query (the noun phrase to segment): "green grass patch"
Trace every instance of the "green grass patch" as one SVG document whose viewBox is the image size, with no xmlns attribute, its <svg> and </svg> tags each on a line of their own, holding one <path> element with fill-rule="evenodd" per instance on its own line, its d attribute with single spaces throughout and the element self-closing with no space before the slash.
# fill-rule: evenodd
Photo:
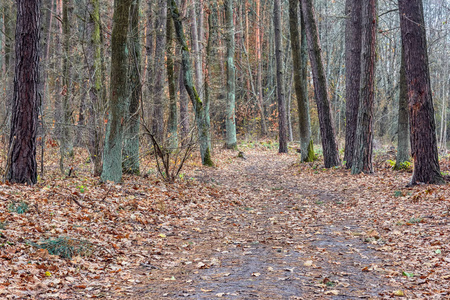
<svg viewBox="0 0 450 300">
<path fill-rule="evenodd" d="M 40 249 L 47 249 L 50 255 L 57 255 L 65 259 L 70 259 L 74 256 L 88 256 L 92 254 L 93 244 L 85 240 L 80 240 L 68 237 L 57 237 L 59 238 L 45 240 L 38 243 L 32 243 L 32 245 Z"/>
<path fill-rule="evenodd" d="M 26 202 L 22 201 L 12 201 L 8 206 L 8 211 L 13 212 L 20 214 L 26 213 L 28 210 L 28 205 Z"/>
</svg>

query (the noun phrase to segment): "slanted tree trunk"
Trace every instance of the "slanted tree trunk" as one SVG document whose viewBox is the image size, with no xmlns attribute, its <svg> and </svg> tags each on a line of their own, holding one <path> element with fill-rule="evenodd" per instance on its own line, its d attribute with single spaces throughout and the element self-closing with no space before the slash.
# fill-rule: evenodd
<svg viewBox="0 0 450 300">
<path fill-rule="evenodd" d="M 167 64 L 166 62 L 168 80 L 169 94 L 169 112 L 168 129 L 168 133 L 169 147 L 172 149 L 176 149 L 178 146 L 178 132 L 177 134 L 178 118 L 177 108 L 176 89 L 174 62 L 175 54 L 173 50 L 174 27 L 172 19 L 170 13 L 170 9 L 167 9 L 166 40 L 166 50 Z M 168 0 L 167 6 L 170 7 L 170 0 Z"/>
<path fill-rule="evenodd" d="M 302 24 L 300 33 L 299 30 L 299 13 L 298 15 L 299 3 L 297 0 L 289 0 L 289 13 L 290 35 L 293 61 L 294 83 L 298 108 L 301 157 L 301 162 L 310 162 L 315 159 L 311 134 L 311 129 L 309 109 L 309 101 L 307 95 L 307 81 L 306 72 L 302 72 L 307 68 L 305 60 L 308 53 L 301 51 L 306 48 L 306 39 L 302 39 L 306 35 L 305 26 Z"/>
<path fill-rule="evenodd" d="M 234 23 L 233 0 L 227 0 L 224 2 L 226 25 L 226 39 L 227 57 L 226 61 L 227 71 L 227 93 L 226 126 L 226 147 L 229 149 L 233 149 L 237 148 L 236 130 L 235 113 L 235 82 L 236 80 L 234 59 L 235 51 L 235 32 Z"/>
<path fill-rule="evenodd" d="M 166 96 L 164 89 L 165 77 L 165 57 L 164 53 L 166 49 L 166 34 L 167 0 L 158 0 L 158 15 L 156 21 L 156 39 L 154 63 L 155 73 L 155 82 L 153 94 L 153 107 L 152 130 L 155 137 L 158 143 L 164 144 L 164 107 Z"/>
<path fill-rule="evenodd" d="M 102 159 L 104 136 L 104 98 L 102 86 L 103 82 L 102 76 L 103 70 L 102 62 L 101 39 L 100 14 L 100 9 L 99 0 L 89 0 L 87 4 L 87 13 L 90 14 L 86 17 L 87 21 L 87 37 L 86 58 L 89 80 L 88 86 L 89 98 L 87 105 L 87 147 L 89 151 L 91 161 L 93 165 L 93 176 L 100 176 L 102 171 Z"/>
<path fill-rule="evenodd" d="M 362 32 L 361 63 L 360 97 L 360 102 L 358 112 L 356 139 L 354 142 L 354 151 L 352 166 L 352 174 L 358 174 L 362 172 L 369 173 L 373 172 L 372 160 L 373 140 L 373 116 L 374 104 L 375 82 L 376 46 L 377 20 L 377 0 L 362 0 L 362 22 L 363 28 Z"/>
<path fill-rule="evenodd" d="M 440 170 L 437 147 L 436 130 L 428 60 L 426 35 L 422 0 L 399 0 L 400 25 L 402 41 L 405 57 L 405 65 L 409 99 L 408 102 L 410 122 L 411 138 L 411 150 L 414 163 L 414 170 L 411 182 L 411 186 L 420 182 L 432 184 L 439 184 L 444 183 Z"/>
<path fill-rule="evenodd" d="M 140 171 L 139 156 L 139 147 L 140 109 L 141 89 L 141 73 L 140 69 L 141 65 L 141 53 L 139 29 L 139 6 L 140 0 L 134 0 L 131 6 L 130 15 L 131 18 L 130 23 L 129 54 L 129 76 L 129 104 L 127 105 L 125 117 L 126 121 L 123 144 L 122 163 L 123 172 L 127 174 L 132 174 L 139 175 Z"/>
<path fill-rule="evenodd" d="M 398 137 L 397 153 L 395 169 L 401 169 L 404 162 L 409 162 L 410 158 L 410 132 L 409 127 L 408 104 L 408 89 L 406 80 L 405 67 L 405 59 L 403 50 L 402 49 L 401 63 L 399 85 L 399 101 L 398 124 L 398 128 L 397 139 Z"/>
<path fill-rule="evenodd" d="M 346 0 L 346 10 L 345 8 L 347 19 L 345 33 L 345 55 L 346 77 L 346 123 L 345 142 L 344 159 L 346 168 L 350 169 L 352 166 L 356 136 L 357 122 L 360 98 L 361 61 L 362 33 L 362 0 Z"/>
<path fill-rule="evenodd" d="M 120 182 L 122 178 L 122 158 L 123 122 L 124 114 L 127 98 L 127 76 L 128 62 L 127 36 L 130 8 L 133 0 L 114 0 L 114 6 L 113 25 L 111 41 L 111 64 L 110 87 L 110 97 L 108 113 L 108 120 L 106 130 L 104 151 L 103 158 L 103 168 L 101 176 L 102 181 L 107 181 Z"/>
<path fill-rule="evenodd" d="M 38 117 L 38 109 L 39 53 L 40 17 L 40 0 L 17 0 L 16 43 L 16 51 L 14 85 L 14 89 L 8 159 L 6 174 L 6 179 L 13 183 L 25 183 L 31 185 L 37 183 L 36 142 L 36 133 Z"/>
<path fill-rule="evenodd" d="M 312 0 L 301 0 L 302 8 L 302 13 L 305 21 L 306 33 L 308 41 L 310 59 L 314 85 L 315 96 L 318 112 L 320 127 L 320 131 L 322 143 L 325 167 L 329 168 L 340 164 L 339 154 L 334 132 L 333 124 L 331 115 L 330 106 L 327 95 L 327 86 L 323 64 L 317 26 L 314 16 L 314 12 L 312 4 Z"/>
<path fill-rule="evenodd" d="M 189 49 L 187 45 L 182 23 L 176 2 L 174 0 L 170 0 L 171 6 L 170 4 L 171 13 L 174 23 L 176 34 L 181 47 L 182 55 L 182 64 L 184 79 L 184 85 L 193 105 L 197 123 L 201 157 L 203 165 L 212 166 L 213 164 L 211 157 L 211 150 L 208 144 L 210 132 L 210 129 L 207 123 L 206 110 L 207 103 L 202 102 L 193 83 L 193 79 L 192 72 L 193 72 Z"/>
<path fill-rule="evenodd" d="M 276 51 L 275 55 L 276 59 L 277 81 L 277 92 L 278 114 L 279 136 L 279 153 L 288 153 L 287 140 L 287 124 L 286 105 L 284 79 L 284 69 L 282 43 L 281 9 L 281 5 L 280 0 L 274 0 L 274 18 L 273 18 L 275 34 L 275 43 Z"/>
</svg>

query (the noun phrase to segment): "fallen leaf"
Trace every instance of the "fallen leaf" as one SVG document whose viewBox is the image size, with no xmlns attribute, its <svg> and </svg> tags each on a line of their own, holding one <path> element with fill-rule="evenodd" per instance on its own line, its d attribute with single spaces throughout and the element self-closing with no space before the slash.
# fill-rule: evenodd
<svg viewBox="0 0 450 300">
<path fill-rule="evenodd" d="M 312 266 L 313 262 L 312 260 L 307 260 L 309 261 L 305 261 L 303 265 L 307 267 L 308 267 Z"/>
</svg>

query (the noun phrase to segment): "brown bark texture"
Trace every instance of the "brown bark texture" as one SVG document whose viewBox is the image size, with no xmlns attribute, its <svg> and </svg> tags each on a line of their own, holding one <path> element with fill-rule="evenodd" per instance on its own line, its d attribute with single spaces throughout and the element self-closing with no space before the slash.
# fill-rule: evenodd
<svg viewBox="0 0 450 300">
<path fill-rule="evenodd" d="M 362 172 L 369 173 L 373 172 L 372 160 L 373 140 L 373 121 L 375 82 L 376 46 L 377 20 L 377 0 L 362 0 L 362 19 L 363 31 L 361 53 L 361 64 L 360 95 L 359 94 L 360 102 L 358 112 L 357 128 L 356 133 L 356 139 L 354 143 L 355 150 L 352 165 L 352 174 L 357 174 Z"/>
<path fill-rule="evenodd" d="M 412 157 L 414 161 L 414 170 L 411 182 L 411 186 L 420 182 L 434 184 L 439 184 L 444 182 L 440 171 L 437 147 L 436 130 L 428 61 L 426 35 L 423 12 L 423 5 L 421 0 L 399 0 L 399 6 L 401 33 L 402 41 L 405 57 L 406 76 L 408 89 L 408 106 L 410 115 L 411 147 Z"/>
<path fill-rule="evenodd" d="M 346 77 L 346 123 L 345 146 L 344 157 L 345 167 L 350 169 L 352 165 L 354 150 L 354 143 L 356 138 L 357 120 L 360 99 L 359 96 L 360 83 L 361 65 L 362 28 L 362 4 L 361 0 L 346 0 L 346 15 L 347 17 L 345 33 L 345 55 Z"/>
<path fill-rule="evenodd" d="M 325 167 L 328 168 L 340 165 L 339 154 L 334 132 L 330 106 L 327 95 L 327 86 L 320 45 L 318 31 L 314 15 L 312 0 L 301 0 L 302 9 L 302 13 L 304 17 L 309 50 L 309 54 L 314 84 L 315 96 L 318 112 L 324 160 Z"/>
<path fill-rule="evenodd" d="M 25 183 L 31 185 L 37 183 L 36 142 L 36 133 L 38 117 L 38 97 L 39 63 L 40 0 L 17 0 L 16 47 L 16 54 L 14 84 L 14 90 L 9 148 L 8 163 L 6 175 L 8 181 L 15 183 Z"/>
</svg>

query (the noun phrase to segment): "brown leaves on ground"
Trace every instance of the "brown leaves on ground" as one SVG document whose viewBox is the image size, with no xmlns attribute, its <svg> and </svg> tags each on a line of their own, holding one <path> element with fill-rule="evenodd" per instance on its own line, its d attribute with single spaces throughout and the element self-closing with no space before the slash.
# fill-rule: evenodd
<svg viewBox="0 0 450 300">
<path fill-rule="evenodd" d="M 277 155 L 274 151 L 245 150 L 246 161 L 237 157 L 234 151 L 222 151 L 214 155 L 218 168 L 205 168 L 192 161 L 186 167 L 184 177 L 170 186 L 153 175 L 146 177 L 126 177 L 123 184 L 101 184 L 80 166 L 75 177 L 67 178 L 54 174 L 33 187 L 4 184 L 0 186 L 0 297 L 49 299 L 104 298 L 154 299 L 186 297 L 239 299 L 255 296 L 261 299 L 304 299 L 342 297 L 390 298 L 403 296 L 409 298 L 450 297 L 450 201 L 449 185 L 440 186 L 422 185 L 405 188 L 411 174 L 392 171 L 380 162 L 375 174 L 352 176 L 346 169 L 323 169 L 319 163 L 298 164 L 298 154 Z M 88 243 L 88 250 L 64 259 L 39 246 L 62 238 Z M 447 171 L 448 161 L 442 161 L 442 169 Z M 81 153 L 79 166 L 86 157 Z"/>
</svg>

